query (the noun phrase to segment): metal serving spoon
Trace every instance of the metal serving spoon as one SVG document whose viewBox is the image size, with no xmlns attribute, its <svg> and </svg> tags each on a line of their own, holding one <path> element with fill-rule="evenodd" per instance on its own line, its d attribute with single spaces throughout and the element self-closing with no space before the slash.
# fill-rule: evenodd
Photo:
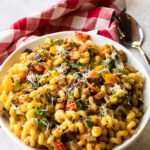
<svg viewBox="0 0 150 150">
<path fill-rule="evenodd" d="M 130 47 L 138 49 L 144 57 L 148 64 L 150 65 L 150 60 L 147 55 L 141 47 L 142 43 L 144 39 L 144 35 L 142 30 L 140 26 L 134 18 L 129 15 L 125 13 L 121 13 L 117 18 L 114 18 L 117 20 L 118 24 L 118 29 L 120 37 L 120 42 L 121 40 L 122 44 L 124 44 Z"/>
</svg>

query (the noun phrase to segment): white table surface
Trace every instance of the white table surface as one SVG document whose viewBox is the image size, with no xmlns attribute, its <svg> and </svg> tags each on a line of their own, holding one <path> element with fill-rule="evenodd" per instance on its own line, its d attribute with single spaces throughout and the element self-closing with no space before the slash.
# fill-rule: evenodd
<svg viewBox="0 0 150 150">
<path fill-rule="evenodd" d="M 59 0 L 0 0 L 0 30 L 2 30 L 14 22 L 23 17 L 39 11 L 43 9 L 49 7 L 47 6 L 57 1 Z M 148 0 L 127 0 L 127 12 L 137 19 L 141 25 L 144 30 L 145 34 L 145 40 L 142 47 L 147 53 L 150 58 L 150 11 L 149 7 L 150 5 L 150 1 Z M 150 150 L 150 121 L 149 123 L 137 141 L 130 146 L 127 150 Z M 23 149 L 15 143 L 6 135 L 2 129 L 0 129 L 0 150 L 18 150 Z M 132 51 L 139 59 L 144 65 L 144 66 L 148 68 L 147 64 L 143 61 L 139 54 L 140 53 L 135 51 L 137 50 L 132 50 Z"/>
</svg>

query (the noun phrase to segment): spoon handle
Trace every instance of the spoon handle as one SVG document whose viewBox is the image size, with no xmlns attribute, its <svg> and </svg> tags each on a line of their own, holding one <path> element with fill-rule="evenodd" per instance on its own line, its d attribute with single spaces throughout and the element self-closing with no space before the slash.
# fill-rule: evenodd
<svg viewBox="0 0 150 150">
<path fill-rule="evenodd" d="M 150 60 L 147 55 L 144 51 L 140 46 L 136 46 L 135 48 L 137 48 L 141 53 L 142 54 L 149 65 L 150 67 Z"/>
</svg>

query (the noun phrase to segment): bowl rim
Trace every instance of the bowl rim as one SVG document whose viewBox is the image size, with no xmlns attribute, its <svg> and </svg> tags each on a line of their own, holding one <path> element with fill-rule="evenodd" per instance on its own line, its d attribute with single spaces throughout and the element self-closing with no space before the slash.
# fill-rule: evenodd
<svg viewBox="0 0 150 150">
<path fill-rule="evenodd" d="M 145 72 L 148 80 L 150 81 L 150 77 L 147 71 L 143 65 L 138 60 L 133 54 L 132 52 L 127 49 L 127 48 L 120 44 L 106 37 L 99 35 L 95 34 L 91 32 L 87 33 L 89 32 L 73 31 L 62 31 L 64 32 L 60 32 L 52 33 L 42 36 L 36 38 L 30 41 L 28 41 L 24 44 L 20 45 L 16 50 L 9 55 L 3 63 L 0 68 L 0 74 L 5 66 L 14 55 L 24 47 L 29 45 L 33 43 L 34 42 L 42 40 L 48 37 L 52 37 L 56 35 L 60 35 L 63 34 L 65 38 L 65 33 L 68 37 L 69 35 L 67 34 L 74 34 L 74 32 L 84 33 L 90 35 L 92 37 L 97 37 L 101 39 L 101 38 L 107 41 L 108 42 L 113 43 L 114 46 L 121 47 L 122 50 L 126 52 L 125 53 L 134 58 L 134 61 L 137 62 L 141 69 L 142 67 Z M 146 113 L 144 112 L 142 119 L 145 115 L 146 117 L 144 121 L 144 122 L 141 127 L 137 130 L 138 132 L 130 137 L 130 138 L 126 140 L 122 143 L 113 148 L 113 150 L 119 150 L 127 148 L 130 145 L 137 139 L 144 129 L 148 123 L 148 122 L 150 118 L 150 106 L 148 107 L 147 108 Z M 3 130 L 7 133 L 7 135 L 13 139 L 13 141 L 14 141 L 23 148 L 26 149 L 28 148 L 28 150 L 34 150 L 35 148 L 30 147 L 23 143 L 20 139 L 21 138 L 16 137 L 9 129 L 3 121 L 1 115 L 0 118 L 0 125 L 1 125 Z"/>
</svg>

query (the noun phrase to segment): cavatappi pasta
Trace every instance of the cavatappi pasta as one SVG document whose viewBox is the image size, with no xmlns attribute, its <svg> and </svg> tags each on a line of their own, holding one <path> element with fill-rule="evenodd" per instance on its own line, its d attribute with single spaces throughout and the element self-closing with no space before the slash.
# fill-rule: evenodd
<svg viewBox="0 0 150 150">
<path fill-rule="evenodd" d="M 94 44 L 88 35 L 79 33 L 75 33 L 75 41 L 71 38 L 67 38 L 59 40 L 47 38 L 44 43 L 34 50 L 26 49 L 21 55 L 20 62 L 13 65 L 9 70 L 2 83 L 1 94 L 0 99 L 3 105 L 2 115 L 8 117 L 10 124 L 8 128 L 25 143 L 33 147 L 39 147 L 44 149 L 67 150 L 104 150 L 111 149 L 136 133 L 135 129 L 138 125 L 143 114 L 143 100 L 142 96 L 144 83 L 144 78 L 142 78 L 142 74 L 128 64 L 126 56 L 123 51 L 117 50 L 111 45 L 107 45 L 99 46 Z"/>
</svg>

